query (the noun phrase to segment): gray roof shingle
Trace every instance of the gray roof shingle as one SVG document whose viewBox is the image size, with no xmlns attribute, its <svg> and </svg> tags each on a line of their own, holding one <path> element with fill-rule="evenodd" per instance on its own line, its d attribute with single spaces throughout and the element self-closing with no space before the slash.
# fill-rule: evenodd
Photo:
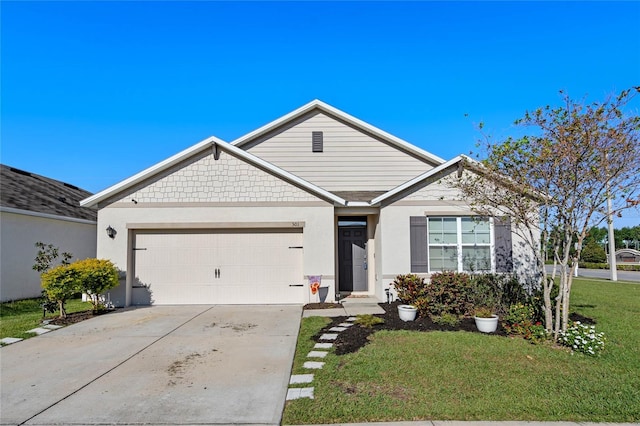
<svg viewBox="0 0 640 426">
<path fill-rule="evenodd" d="M 0 165 L 0 206 L 60 216 L 96 221 L 98 213 L 92 209 L 80 206 L 79 201 L 92 195 L 91 193 L 73 185 L 4 165 Z"/>
</svg>

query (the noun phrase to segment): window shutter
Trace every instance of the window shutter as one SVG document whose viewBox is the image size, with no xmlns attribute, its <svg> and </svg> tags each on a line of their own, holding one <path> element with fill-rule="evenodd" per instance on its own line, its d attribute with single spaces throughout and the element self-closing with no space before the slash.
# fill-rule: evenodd
<svg viewBox="0 0 640 426">
<path fill-rule="evenodd" d="M 495 247 L 496 272 L 501 272 L 510 273 L 513 269 L 513 262 L 512 239 L 510 218 L 506 216 L 502 217 L 494 217 L 494 225 Z"/>
<path fill-rule="evenodd" d="M 428 272 L 428 258 L 427 235 L 427 220 L 425 216 L 420 216 L 416 217 L 410 217 L 410 243 L 411 265 L 411 273 L 422 272 Z"/>
<path fill-rule="evenodd" d="M 312 134 L 312 152 L 323 152 L 323 132 L 321 131 L 313 131 Z"/>
</svg>

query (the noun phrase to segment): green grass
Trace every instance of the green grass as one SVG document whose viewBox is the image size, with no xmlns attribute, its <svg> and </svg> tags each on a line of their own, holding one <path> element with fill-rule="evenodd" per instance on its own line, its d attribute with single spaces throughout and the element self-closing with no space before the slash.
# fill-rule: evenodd
<svg viewBox="0 0 640 426">
<path fill-rule="evenodd" d="M 315 400 L 303 399 L 286 402 L 283 424 L 331 423 L 414 420 L 494 420 L 640 422 L 640 330 L 637 323 L 640 318 L 640 285 L 577 279 L 572 290 L 572 310 L 597 320 L 596 330 L 605 332 L 607 344 L 601 358 L 592 358 L 547 345 L 533 345 L 521 339 L 462 332 L 438 332 L 380 331 L 373 335 L 371 343 L 356 353 L 340 356 L 329 354 L 325 359 L 326 364 L 322 370 L 314 372 Z M 296 373 L 304 372 L 301 366 L 305 355 L 313 344 L 309 339 L 326 323 L 313 318 L 303 320 L 294 367 Z"/>
<path fill-rule="evenodd" d="M 35 336 L 33 333 L 28 333 L 25 331 L 38 327 L 43 319 L 40 299 L 26 299 L 10 302 L 0 304 L 0 338 L 9 337 L 23 338 L 24 339 Z M 80 298 L 67 301 L 66 305 L 67 313 L 83 311 L 92 309 L 91 303 L 86 302 L 82 302 Z M 48 313 L 46 318 L 55 318 L 59 316 L 58 312 L 52 314 Z"/>
</svg>

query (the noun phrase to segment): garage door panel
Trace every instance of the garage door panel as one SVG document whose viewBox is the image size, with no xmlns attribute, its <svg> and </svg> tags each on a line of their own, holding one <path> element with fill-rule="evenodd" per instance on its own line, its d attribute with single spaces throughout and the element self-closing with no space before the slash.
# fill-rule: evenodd
<svg viewBox="0 0 640 426">
<path fill-rule="evenodd" d="M 293 248 L 302 246 L 302 233 L 289 230 L 261 231 L 208 231 L 144 232 L 136 233 L 136 247 L 135 272 L 140 282 L 149 287 L 153 304 L 248 304 L 271 303 L 305 303 L 304 287 L 295 286 L 303 283 L 302 266 L 302 250 Z M 216 270 L 221 273 L 216 277 Z"/>
</svg>

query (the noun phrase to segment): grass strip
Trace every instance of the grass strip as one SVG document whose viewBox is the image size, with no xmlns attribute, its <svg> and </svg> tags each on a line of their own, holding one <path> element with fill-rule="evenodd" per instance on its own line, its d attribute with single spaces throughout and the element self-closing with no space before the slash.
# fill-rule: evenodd
<svg viewBox="0 0 640 426">
<path fill-rule="evenodd" d="M 26 339 L 35 335 L 32 333 L 27 333 L 26 331 L 40 326 L 43 319 L 41 303 L 41 299 L 35 298 L 3 303 L 0 304 L 0 338 L 11 337 Z M 67 301 L 66 306 L 68 313 L 78 312 L 92 309 L 91 304 L 78 298 Z M 58 313 L 48 313 L 44 319 L 49 319 L 59 317 Z"/>
</svg>

